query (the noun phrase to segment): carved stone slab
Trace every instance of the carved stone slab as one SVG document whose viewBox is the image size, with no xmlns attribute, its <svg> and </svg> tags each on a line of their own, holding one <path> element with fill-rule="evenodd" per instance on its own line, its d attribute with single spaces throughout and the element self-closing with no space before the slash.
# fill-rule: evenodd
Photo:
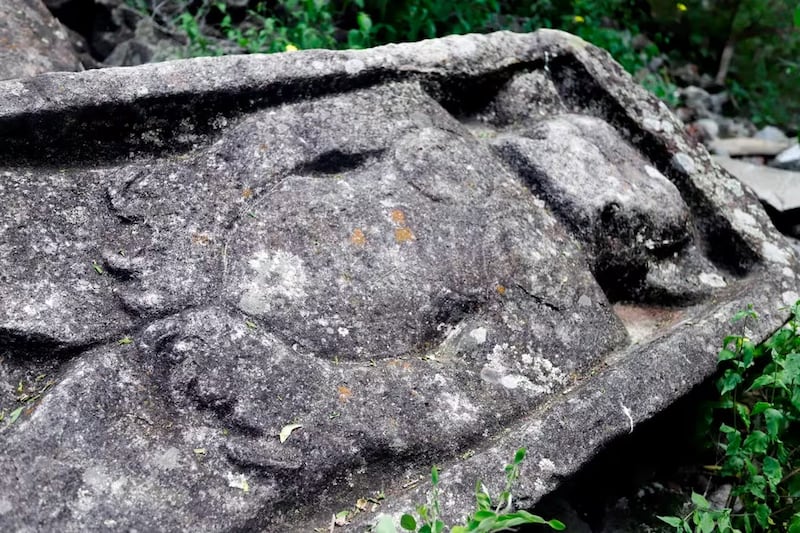
<svg viewBox="0 0 800 533">
<path fill-rule="evenodd" d="M 436 463 L 442 466 L 446 516 L 457 517 L 471 509 L 476 478 L 497 489 L 503 465 L 521 445 L 530 451 L 516 496 L 529 506 L 591 458 L 602 446 L 664 408 L 713 372 L 720 341 L 732 329 L 728 318 L 751 302 L 764 314 L 748 334 L 761 340 L 788 317 L 784 306 L 797 300 L 798 259 L 772 226 L 753 194 L 713 164 L 704 148 L 688 140 L 665 106 L 639 88 L 607 54 L 568 34 L 545 30 L 532 34 L 473 35 L 351 52 L 314 51 L 265 56 L 210 58 L 72 74 L 52 74 L 0 83 L 0 402 L 6 414 L 0 439 L 0 522 L 2 530 L 225 530 L 310 531 L 365 496 L 384 490 L 383 512 L 399 512 L 424 499 L 425 482 L 408 489 Z M 355 520 L 365 524 L 376 516 L 366 511 Z"/>
</svg>

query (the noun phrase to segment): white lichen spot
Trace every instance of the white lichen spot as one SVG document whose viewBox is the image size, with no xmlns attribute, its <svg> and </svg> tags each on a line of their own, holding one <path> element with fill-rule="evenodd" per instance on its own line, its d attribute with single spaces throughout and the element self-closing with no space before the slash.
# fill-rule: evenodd
<svg viewBox="0 0 800 533">
<path fill-rule="evenodd" d="M 782 270 L 782 274 L 786 277 L 790 278 L 794 278 L 795 274 L 793 270 L 789 267 L 784 267 Z"/>
<path fill-rule="evenodd" d="M 466 423 L 474 423 L 477 419 L 478 409 L 468 400 L 460 395 L 447 392 L 442 392 L 438 398 L 438 404 L 444 408 L 437 413 L 436 417 L 440 423 L 448 425 L 455 425 L 460 426 Z"/>
<path fill-rule="evenodd" d="M 741 197 L 744 193 L 741 184 L 737 179 L 733 178 L 723 178 L 719 180 L 719 181 L 725 189 L 732 193 L 737 197 Z"/>
<path fill-rule="evenodd" d="M 727 285 L 723 277 L 715 273 L 702 272 L 698 277 L 700 282 L 706 285 L 717 288 L 721 288 Z"/>
<path fill-rule="evenodd" d="M 472 330 L 469 335 L 473 338 L 478 345 L 485 343 L 487 336 L 487 329 L 483 327 L 479 327 Z"/>
<path fill-rule="evenodd" d="M 645 165 L 644 169 L 648 176 L 653 179 L 661 179 L 666 180 L 667 178 L 657 169 L 649 165 Z"/>
<path fill-rule="evenodd" d="M 249 484 L 247 478 L 242 474 L 235 474 L 230 472 L 226 474 L 228 486 L 232 488 L 236 488 L 241 490 L 244 492 L 249 492 Z"/>
<path fill-rule="evenodd" d="M 0 499 L 0 515 L 3 515 L 8 513 L 14 509 L 13 505 L 10 500 L 3 498 L 5 499 Z"/>
<path fill-rule="evenodd" d="M 347 328 L 343 327 L 339 327 L 338 329 L 338 333 L 341 337 L 345 337 L 349 335 L 349 331 Z"/>
<path fill-rule="evenodd" d="M 647 117 L 642 120 L 642 125 L 647 129 L 654 132 L 660 132 L 662 123 L 661 121 L 655 118 L 651 117 Z"/>
<path fill-rule="evenodd" d="M 344 68 L 347 73 L 351 75 L 356 74 L 361 71 L 365 68 L 364 62 L 358 59 L 350 59 L 344 63 Z"/>
<path fill-rule="evenodd" d="M 169 447 L 162 453 L 153 457 L 153 461 L 158 468 L 165 470 L 172 470 L 180 467 L 180 451 L 174 447 Z"/>
<path fill-rule="evenodd" d="M 781 296 L 782 301 L 785 305 L 790 306 L 796 303 L 800 297 L 797 292 L 793 291 L 784 291 Z"/>
<path fill-rule="evenodd" d="M 752 236 L 763 240 L 766 238 L 764 234 L 761 230 L 755 217 L 754 216 L 739 209 L 735 209 L 732 214 L 735 229 L 739 230 Z"/>
<path fill-rule="evenodd" d="M 692 174 L 696 171 L 696 167 L 694 162 L 692 158 L 687 154 L 683 152 L 679 152 L 673 156 L 672 161 L 672 165 L 677 169 L 687 174 Z"/>
<path fill-rule="evenodd" d="M 780 248 L 773 243 L 766 240 L 762 242 L 762 254 L 764 258 L 772 262 L 786 265 L 790 265 L 790 253 L 786 250 Z"/>
<path fill-rule="evenodd" d="M 578 300 L 578 305 L 581 307 L 588 307 L 592 305 L 592 301 L 590 297 L 588 295 L 582 294 Z"/>
<path fill-rule="evenodd" d="M 556 468 L 554 462 L 547 458 L 543 458 L 539 461 L 538 465 L 541 471 L 547 473 L 554 472 Z"/>
<path fill-rule="evenodd" d="M 482 379 L 491 383 L 496 383 L 510 390 L 521 389 L 536 394 L 550 394 L 559 386 L 565 385 L 568 379 L 567 375 L 546 358 L 539 355 L 534 356 L 529 350 L 523 353 L 515 346 L 510 346 L 507 342 L 500 345 L 495 345 L 491 353 L 487 355 L 487 362 L 482 369 L 480 374 Z"/>
<path fill-rule="evenodd" d="M 303 300 L 306 296 L 305 288 L 308 284 L 308 279 L 301 259 L 293 254 L 281 250 L 275 251 L 258 251 L 248 263 L 255 276 L 244 284 L 244 289 L 238 305 L 243 312 L 253 315 L 262 315 L 270 312 L 275 305 L 281 305 L 288 300 L 292 301 Z"/>
</svg>

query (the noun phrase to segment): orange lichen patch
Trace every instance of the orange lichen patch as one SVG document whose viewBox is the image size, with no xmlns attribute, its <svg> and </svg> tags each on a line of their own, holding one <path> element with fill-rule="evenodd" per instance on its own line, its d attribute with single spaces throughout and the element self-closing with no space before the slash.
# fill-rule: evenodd
<svg viewBox="0 0 800 533">
<path fill-rule="evenodd" d="M 405 215 L 402 211 L 398 209 L 395 209 L 390 212 L 390 216 L 393 221 L 398 224 L 404 224 L 405 222 Z"/>
<path fill-rule="evenodd" d="M 253 192 L 251 188 L 248 187 L 243 190 L 241 194 L 242 198 L 247 199 L 251 198 L 253 196 Z"/>
<path fill-rule="evenodd" d="M 352 233 L 350 239 L 353 244 L 357 246 L 364 246 L 366 242 L 366 237 L 364 233 L 360 228 L 355 228 Z"/>
<path fill-rule="evenodd" d="M 402 243 L 415 240 L 415 236 L 414 235 L 409 228 L 405 227 L 395 228 L 395 239 L 397 243 Z"/>
<path fill-rule="evenodd" d="M 502 285 L 497 285 L 496 290 L 497 293 L 502 296 L 503 295 L 506 293 L 506 287 L 505 287 Z"/>
<path fill-rule="evenodd" d="M 212 237 L 207 234 L 203 233 L 194 233 L 191 237 L 191 243 L 205 246 L 211 243 Z"/>
<path fill-rule="evenodd" d="M 352 395 L 351 389 L 343 385 L 339 385 L 337 389 L 339 397 L 339 401 L 342 403 L 347 403 Z"/>
</svg>

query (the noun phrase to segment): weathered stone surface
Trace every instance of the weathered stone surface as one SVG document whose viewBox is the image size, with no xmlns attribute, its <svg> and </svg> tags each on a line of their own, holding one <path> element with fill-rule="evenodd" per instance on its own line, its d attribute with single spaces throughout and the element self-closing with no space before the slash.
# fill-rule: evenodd
<svg viewBox="0 0 800 533">
<path fill-rule="evenodd" d="M 79 71 L 83 68 L 72 47 L 66 31 L 49 12 L 41 0 L 4 0 L 0 6 L 0 80 L 26 77 L 52 71 Z"/>
<path fill-rule="evenodd" d="M 384 490 L 386 512 L 408 510 L 426 488 L 405 489 L 434 462 L 442 466 L 446 516 L 457 517 L 471 508 L 476 477 L 495 488 L 504 463 L 521 444 L 531 453 L 517 495 L 524 506 L 533 503 L 593 456 L 599 448 L 665 407 L 714 371 L 716 350 L 734 312 L 752 302 L 764 313 L 749 335 L 760 340 L 787 317 L 777 308 L 797 298 L 797 260 L 753 196 L 713 164 L 704 149 L 685 138 L 676 119 L 599 50 L 562 32 L 543 31 L 528 35 L 467 36 L 353 52 L 314 51 L 279 55 L 202 59 L 74 74 L 52 74 L 0 84 L 0 198 L 4 207 L 0 236 L 0 407 L 7 413 L 0 439 L 0 529 L 79 531 L 90 529 L 311 531 L 360 498 Z M 289 423 L 302 425 L 282 443 L 278 435 Z M 345 530 L 376 518 L 367 511 Z"/>
</svg>

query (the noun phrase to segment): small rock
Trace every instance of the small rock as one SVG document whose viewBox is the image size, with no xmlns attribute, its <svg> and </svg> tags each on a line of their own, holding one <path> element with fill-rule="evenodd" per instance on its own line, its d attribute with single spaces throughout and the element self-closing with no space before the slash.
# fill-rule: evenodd
<svg viewBox="0 0 800 533">
<path fill-rule="evenodd" d="M 716 121 L 710 118 L 703 118 L 693 122 L 692 125 L 701 135 L 703 139 L 711 140 L 719 137 L 720 128 Z"/>
<path fill-rule="evenodd" d="M 766 126 L 757 132 L 754 136 L 756 138 L 770 141 L 783 142 L 788 142 L 789 140 L 785 133 L 780 129 L 774 126 L 768 125 L 770 126 Z"/>
<path fill-rule="evenodd" d="M 710 493 L 707 498 L 710 504 L 711 509 L 720 510 L 728 507 L 728 502 L 732 488 L 731 484 L 723 484 Z"/>
<path fill-rule="evenodd" d="M 754 125 L 748 120 L 741 118 L 730 118 L 719 116 L 714 117 L 720 127 L 720 137 L 728 138 L 733 137 L 752 137 L 757 130 Z"/>
<path fill-rule="evenodd" d="M 738 156 L 751 156 L 755 155 L 772 156 L 779 154 L 789 146 L 788 141 L 780 142 L 756 138 L 742 137 L 727 139 L 717 139 L 710 142 L 708 146 L 712 152 L 719 155 Z"/>
<path fill-rule="evenodd" d="M 775 167 L 788 170 L 800 171 L 800 145 L 795 144 L 778 154 L 770 164 Z"/>
<path fill-rule="evenodd" d="M 777 211 L 781 212 L 791 210 L 800 207 L 800 172 L 777 169 L 744 162 L 727 157 L 715 156 L 714 160 L 735 177 L 753 189 L 760 200 L 768 204 Z"/>
</svg>

